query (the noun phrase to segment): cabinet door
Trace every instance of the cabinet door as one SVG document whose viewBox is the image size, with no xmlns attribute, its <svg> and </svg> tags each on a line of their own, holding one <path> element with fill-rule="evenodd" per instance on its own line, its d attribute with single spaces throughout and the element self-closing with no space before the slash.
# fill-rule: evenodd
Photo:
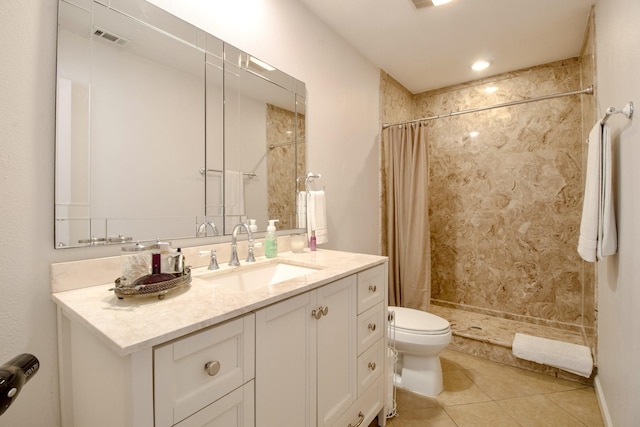
<svg viewBox="0 0 640 427">
<path fill-rule="evenodd" d="M 356 332 L 356 286 L 355 277 L 351 276 L 317 289 L 316 293 L 316 308 L 327 312 L 316 321 L 317 347 L 317 381 L 318 427 L 332 426 L 357 398 L 357 355 Z"/>
<path fill-rule="evenodd" d="M 315 292 L 309 292 L 265 308 L 256 312 L 256 426 L 301 427 L 315 427 L 316 408 L 315 355 L 315 319 L 311 314 Z"/>
</svg>

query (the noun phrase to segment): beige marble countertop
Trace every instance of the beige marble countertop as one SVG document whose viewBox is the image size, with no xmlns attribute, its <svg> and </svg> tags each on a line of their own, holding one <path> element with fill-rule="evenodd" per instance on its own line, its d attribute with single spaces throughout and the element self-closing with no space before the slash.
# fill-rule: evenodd
<svg viewBox="0 0 640 427">
<path fill-rule="evenodd" d="M 324 250 L 310 251 L 306 248 L 303 253 L 282 252 L 276 260 L 319 269 L 309 274 L 250 291 L 239 291 L 215 284 L 198 276 L 212 273 L 205 267 L 193 268 L 191 286 L 166 295 L 164 299 L 151 298 L 134 298 L 118 299 L 111 290 L 114 282 L 51 293 L 52 298 L 66 316 L 86 327 L 117 353 L 123 356 L 131 354 L 250 312 L 329 283 L 341 278 L 385 262 L 386 257 L 346 252 Z M 241 263 L 241 268 L 275 261 L 258 256 L 256 264 Z M 61 275 L 52 265 L 52 283 Z M 234 268 L 221 263 L 220 275 Z"/>
</svg>

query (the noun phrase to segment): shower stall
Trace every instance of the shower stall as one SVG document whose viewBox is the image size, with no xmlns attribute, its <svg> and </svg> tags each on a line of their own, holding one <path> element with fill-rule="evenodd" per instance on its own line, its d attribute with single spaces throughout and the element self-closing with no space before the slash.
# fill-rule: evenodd
<svg viewBox="0 0 640 427">
<path fill-rule="evenodd" d="M 595 265 L 582 261 L 576 250 L 581 219 L 587 134 L 595 119 L 595 102 L 589 89 L 594 79 L 592 38 L 587 34 L 582 56 L 419 94 L 411 94 L 383 72 L 381 80 L 382 120 L 386 123 L 404 122 L 427 117 L 429 154 L 429 223 L 431 238 L 431 311 L 451 319 L 455 335 L 457 313 L 473 313 L 490 323 L 490 319 L 508 319 L 523 325 L 540 326 L 579 335 L 586 346 L 595 347 Z M 534 102 L 519 102 L 531 98 L 541 98 Z M 465 325 L 481 330 L 484 325 Z M 497 105 L 501 108 L 478 108 Z M 496 341 L 485 336 L 485 342 Z M 450 113 L 464 110 L 465 114 Z"/>
</svg>

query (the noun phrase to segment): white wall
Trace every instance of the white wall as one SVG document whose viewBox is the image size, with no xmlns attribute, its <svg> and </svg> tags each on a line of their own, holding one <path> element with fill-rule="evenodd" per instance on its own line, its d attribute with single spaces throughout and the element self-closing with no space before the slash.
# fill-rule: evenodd
<svg viewBox="0 0 640 427">
<path fill-rule="evenodd" d="M 16 401 L 0 419 L 0 426 L 59 426 L 59 400 L 57 372 L 55 308 L 49 297 L 49 263 L 117 254 L 117 248 L 106 248 L 53 250 L 53 212 L 55 68 L 57 0 L 1 0 L 0 5 L 0 142 L 0 240 L 3 249 L 0 259 L 0 364 L 23 352 L 33 353 L 41 360 L 41 370 L 25 387 Z M 378 251 L 378 69 L 366 61 L 318 21 L 302 6 L 294 0 L 228 1 L 228 10 L 205 10 L 218 2 L 199 0 L 180 1 L 154 0 L 160 5 L 203 27 L 213 34 L 269 62 L 308 84 L 308 156 L 310 169 L 322 174 L 328 195 L 330 243 L 326 247 L 371 253 Z"/>
<path fill-rule="evenodd" d="M 597 387 L 612 425 L 618 427 L 635 426 L 640 418 L 640 322 L 640 238 L 640 113 L 636 112 L 636 116 L 631 121 L 620 115 L 609 120 L 614 142 L 615 184 L 619 249 L 617 255 L 598 263 L 598 372 Z M 596 15 L 597 96 L 598 108 L 600 116 L 609 105 L 620 109 L 629 101 L 634 101 L 637 109 L 640 104 L 640 2 L 636 0 L 596 0 Z"/>
</svg>

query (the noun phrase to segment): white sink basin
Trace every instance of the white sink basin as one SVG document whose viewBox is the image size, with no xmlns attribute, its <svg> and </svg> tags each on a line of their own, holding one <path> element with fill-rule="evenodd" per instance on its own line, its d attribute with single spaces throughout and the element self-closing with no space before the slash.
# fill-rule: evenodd
<svg viewBox="0 0 640 427">
<path fill-rule="evenodd" d="M 213 271 L 195 276 L 202 280 L 205 280 L 217 286 L 221 286 L 231 290 L 244 291 L 248 291 L 276 284 L 291 279 L 309 274 L 318 271 L 318 269 L 281 262 L 270 263 L 254 265 L 249 265 L 245 264 L 229 272 L 221 272 Z"/>
</svg>

